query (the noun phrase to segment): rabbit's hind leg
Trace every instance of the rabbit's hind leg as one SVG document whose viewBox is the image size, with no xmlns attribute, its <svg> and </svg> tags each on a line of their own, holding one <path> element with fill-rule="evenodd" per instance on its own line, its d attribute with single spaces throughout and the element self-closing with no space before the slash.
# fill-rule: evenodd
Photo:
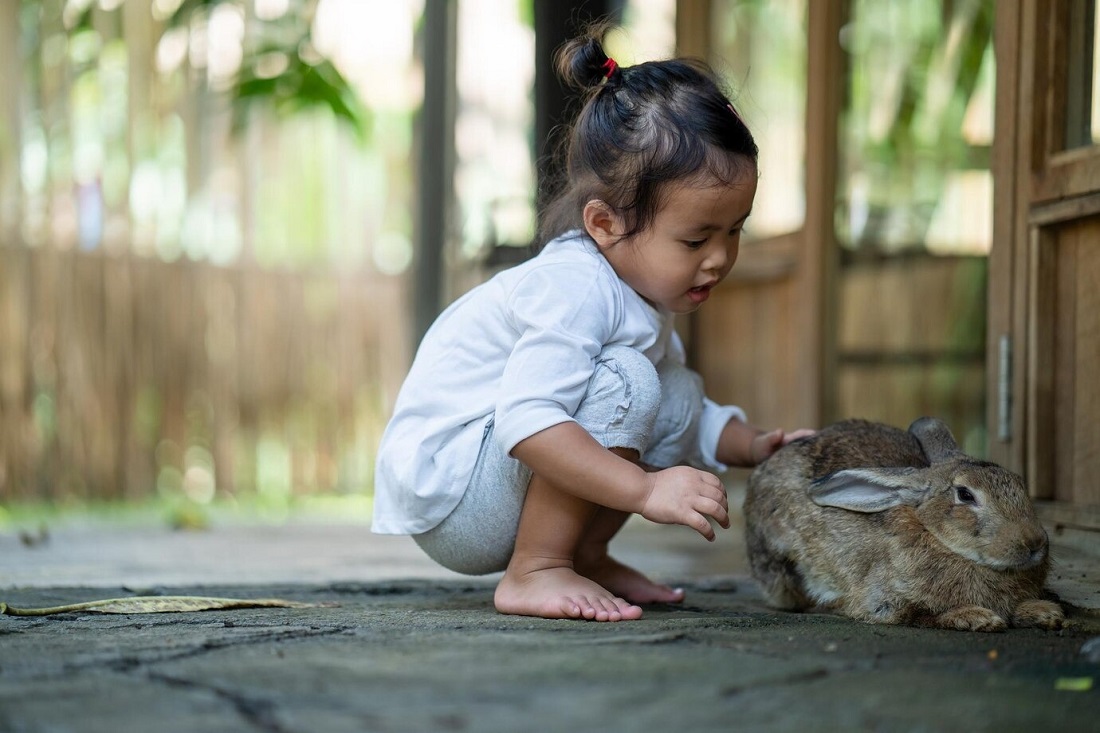
<svg viewBox="0 0 1100 733">
<path fill-rule="evenodd" d="M 753 574 L 762 587 L 765 597 L 769 604 L 779 609 L 799 611 L 811 608 L 814 604 L 805 593 L 804 581 L 793 562 L 788 559 L 771 556 L 754 556 L 751 563 Z"/>
</svg>

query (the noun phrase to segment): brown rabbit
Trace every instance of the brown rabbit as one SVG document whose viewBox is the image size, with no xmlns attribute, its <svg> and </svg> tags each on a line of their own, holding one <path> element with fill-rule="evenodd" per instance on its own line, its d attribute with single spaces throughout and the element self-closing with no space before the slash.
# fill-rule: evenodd
<svg viewBox="0 0 1100 733">
<path fill-rule="evenodd" d="M 1059 629 L 1065 619 L 1060 605 L 1041 598 L 1049 564 L 1047 534 L 1038 520 L 1020 477 L 1002 467 L 961 453 L 947 426 L 935 418 L 920 418 L 907 431 L 862 420 L 842 421 L 786 446 L 756 468 L 749 480 L 745 504 L 748 552 L 753 575 L 761 583 L 769 603 L 793 611 L 821 607 L 870 623 L 923 625 L 960 630 L 1001 631 L 1008 625 Z"/>
</svg>

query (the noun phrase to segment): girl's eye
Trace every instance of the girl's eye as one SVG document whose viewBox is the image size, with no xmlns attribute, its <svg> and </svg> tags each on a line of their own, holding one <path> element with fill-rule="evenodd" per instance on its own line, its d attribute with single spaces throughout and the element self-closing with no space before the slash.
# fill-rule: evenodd
<svg viewBox="0 0 1100 733">
<path fill-rule="evenodd" d="M 697 249 L 703 246 L 706 242 L 705 238 L 704 240 L 684 240 L 684 244 L 688 247 L 692 249 Z"/>
<path fill-rule="evenodd" d="M 957 498 L 960 502 L 970 504 L 976 504 L 976 498 L 972 491 L 965 487 L 961 486 L 956 486 L 955 490 Z"/>
</svg>

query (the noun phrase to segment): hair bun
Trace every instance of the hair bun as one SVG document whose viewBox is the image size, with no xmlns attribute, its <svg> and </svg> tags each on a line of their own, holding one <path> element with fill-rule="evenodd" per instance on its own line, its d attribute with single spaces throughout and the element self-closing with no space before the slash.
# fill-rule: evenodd
<svg viewBox="0 0 1100 733">
<path fill-rule="evenodd" d="M 585 90 L 597 87 L 606 79 L 610 79 L 621 73 L 617 64 L 607 56 L 602 44 L 602 40 L 608 28 L 608 23 L 601 23 L 588 28 L 585 33 L 568 41 L 557 50 L 555 57 L 557 71 L 564 84 L 574 89 Z"/>
</svg>

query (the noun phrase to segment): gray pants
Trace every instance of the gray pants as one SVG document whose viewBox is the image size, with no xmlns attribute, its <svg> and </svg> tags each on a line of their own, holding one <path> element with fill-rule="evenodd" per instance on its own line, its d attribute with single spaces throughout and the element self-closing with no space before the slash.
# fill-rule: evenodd
<svg viewBox="0 0 1100 733">
<path fill-rule="evenodd" d="M 606 448 L 636 449 L 646 464 L 662 468 L 685 463 L 700 465 L 698 450 L 698 426 L 703 407 L 702 379 L 680 364 L 664 360 L 656 369 L 644 355 L 628 347 L 612 346 L 601 352 L 586 394 L 573 418 Z M 477 462 L 466 492 L 454 511 L 434 528 L 413 538 L 433 560 L 456 572 L 477 575 L 504 570 L 512 555 L 520 516 L 531 474 L 525 465 L 505 453 L 493 435 L 492 421 L 486 428 Z"/>
</svg>

